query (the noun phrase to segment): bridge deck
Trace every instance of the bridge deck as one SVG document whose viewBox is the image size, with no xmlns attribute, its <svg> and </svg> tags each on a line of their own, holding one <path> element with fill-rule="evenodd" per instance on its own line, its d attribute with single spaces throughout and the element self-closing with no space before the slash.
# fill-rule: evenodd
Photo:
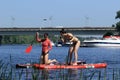
<svg viewBox="0 0 120 80">
<path fill-rule="evenodd" d="M 59 34 L 59 30 L 60 31 L 64 28 L 54 28 L 50 27 L 52 28 L 0 28 L 0 35 L 15 35 L 20 34 L 18 35 L 29 34 L 33 34 L 38 31 L 42 34 L 42 33 L 46 32 L 52 34 Z M 87 35 L 85 34 L 94 35 L 92 34 L 96 35 L 94 34 L 99 35 L 103 34 L 108 31 L 113 32 L 117 31 L 116 30 L 115 28 L 111 27 L 70 27 L 68 28 L 68 27 L 63 29 L 66 30 L 64 31 L 71 32 L 76 35 Z"/>
</svg>

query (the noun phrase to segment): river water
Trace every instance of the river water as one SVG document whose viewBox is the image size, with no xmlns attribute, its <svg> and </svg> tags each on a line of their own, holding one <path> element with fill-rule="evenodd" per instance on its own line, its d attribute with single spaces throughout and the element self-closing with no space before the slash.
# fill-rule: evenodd
<svg viewBox="0 0 120 80">
<path fill-rule="evenodd" d="M 108 69 L 111 68 L 119 68 L 120 66 L 120 47 L 80 47 L 78 53 L 78 60 L 86 61 L 86 63 L 96 63 L 105 62 L 109 65 L 107 67 Z M 21 62 L 21 64 L 35 62 L 39 62 L 39 58 L 41 51 L 41 46 L 39 45 L 33 45 L 32 51 L 28 54 L 25 53 L 25 49 L 30 45 L 1 45 L 0 48 L 0 57 L 2 61 L 3 59 L 4 63 L 8 63 L 10 60 L 11 57 L 11 61 L 12 65 L 20 64 Z M 53 48 L 49 53 L 49 58 L 51 59 L 55 59 L 59 61 L 60 63 L 64 63 L 66 61 L 66 57 L 68 53 L 68 48 L 70 47 L 53 47 Z"/>
</svg>

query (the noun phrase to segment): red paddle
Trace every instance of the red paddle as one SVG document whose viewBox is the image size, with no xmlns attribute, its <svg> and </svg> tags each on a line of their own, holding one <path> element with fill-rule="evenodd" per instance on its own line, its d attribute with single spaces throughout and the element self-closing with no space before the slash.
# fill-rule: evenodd
<svg viewBox="0 0 120 80">
<path fill-rule="evenodd" d="M 34 40 L 30 43 L 32 44 L 30 45 L 26 48 L 25 52 L 28 54 L 31 52 L 32 48 L 32 47 Z"/>
<path fill-rule="evenodd" d="M 32 45 L 34 41 L 34 39 L 31 43 L 31 45 L 29 45 L 26 49 L 25 51 L 28 55 L 30 53 L 32 49 Z"/>
<path fill-rule="evenodd" d="M 25 51 L 28 55 L 30 53 L 32 49 L 32 45 L 31 45 L 27 47 Z"/>
</svg>

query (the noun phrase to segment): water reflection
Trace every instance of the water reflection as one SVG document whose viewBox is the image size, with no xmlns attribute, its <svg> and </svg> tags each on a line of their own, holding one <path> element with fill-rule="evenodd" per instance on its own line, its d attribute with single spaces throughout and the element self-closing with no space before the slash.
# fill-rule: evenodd
<svg viewBox="0 0 120 80">
<path fill-rule="evenodd" d="M 67 80 L 78 80 L 79 79 L 78 70 L 79 69 L 68 69 L 68 77 L 69 79 Z"/>
<path fill-rule="evenodd" d="M 49 78 L 49 70 L 45 69 L 44 69 L 42 70 L 41 71 L 41 80 L 48 80 Z"/>
</svg>

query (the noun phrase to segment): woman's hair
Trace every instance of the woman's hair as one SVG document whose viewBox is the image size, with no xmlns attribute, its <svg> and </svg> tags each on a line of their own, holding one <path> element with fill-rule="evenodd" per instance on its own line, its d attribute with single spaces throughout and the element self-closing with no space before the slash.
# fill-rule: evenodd
<svg viewBox="0 0 120 80">
<path fill-rule="evenodd" d="M 44 33 L 44 35 L 48 36 L 48 33 Z"/>
<path fill-rule="evenodd" d="M 60 33 L 64 33 L 62 34 L 66 33 L 66 30 L 65 32 L 63 28 L 60 32 Z"/>
</svg>

